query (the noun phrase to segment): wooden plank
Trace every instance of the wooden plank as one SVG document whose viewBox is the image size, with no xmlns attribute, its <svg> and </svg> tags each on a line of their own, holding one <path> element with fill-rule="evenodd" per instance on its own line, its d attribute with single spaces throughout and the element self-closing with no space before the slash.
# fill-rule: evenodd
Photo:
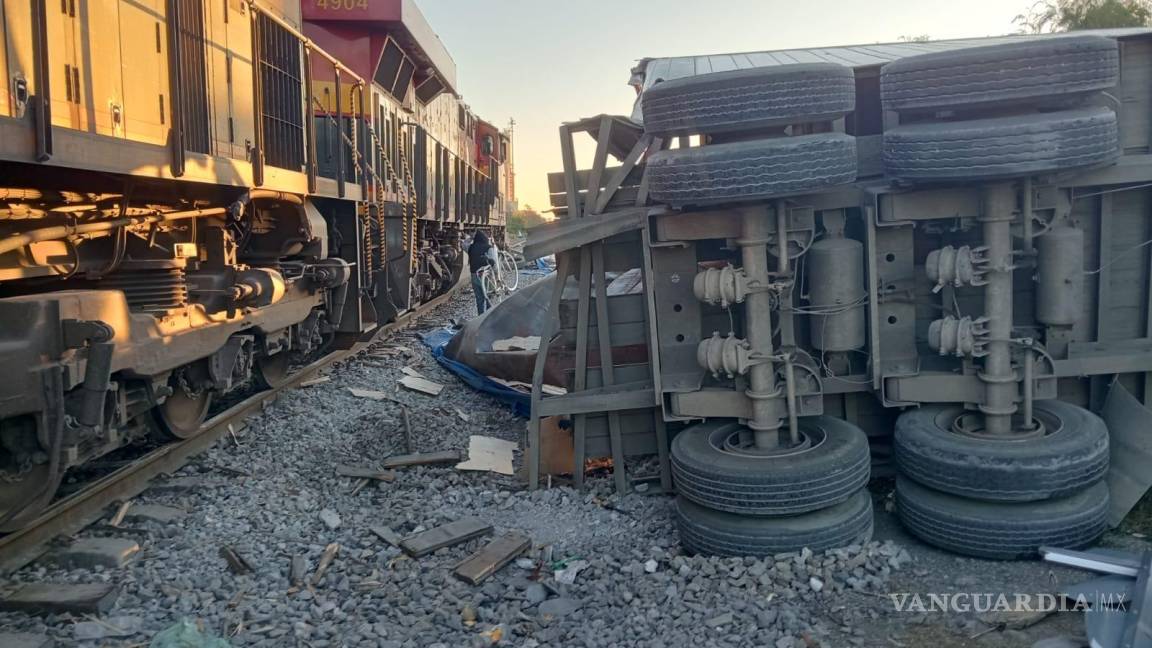
<svg viewBox="0 0 1152 648">
<path fill-rule="evenodd" d="M 548 190 L 550 194 L 566 194 L 563 170 L 547 173 Z M 643 174 L 640 168 L 634 167 L 620 184 L 625 187 L 636 186 L 640 183 Z M 576 171 L 577 187 L 586 187 L 592 169 L 581 169 Z M 609 178 L 616 175 L 623 167 L 619 165 L 611 165 L 604 168 L 605 180 L 602 184 L 602 189 L 610 182 Z"/>
<path fill-rule="evenodd" d="M 576 364 L 574 380 L 574 392 L 584 391 L 587 386 L 589 318 L 592 270 L 590 246 L 581 246 L 580 251 L 580 262 L 576 333 Z M 573 419 L 573 480 L 575 490 L 584 490 L 584 465 L 586 454 L 586 416 L 578 413 Z"/>
<path fill-rule="evenodd" d="M 112 584 L 31 583 L 23 585 L 0 600 L 0 611 L 13 611 L 37 614 L 102 614 L 112 607 L 119 595 L 119 587 Z"/>
<path fill-rule="evenodd" d="M 601 383 L 606 388 L 610 388 L 615 383 L 611 342 L 611 324 L 608 316 L 606 276 L 604 269 L 603 243 L 597 243 L 592 250 L 592 258 L 594 281 L 597 290 L 596 301 L 596 314 L 598 325 L 599 348 L 601 359 Z M 613 472 L 617 494 L 627 493 L 627 485 L 625 469 L 625 458 L 621 436 L 619 412 L 615 410 L 608 411 L 610 441 L 613 461 Z"/>
<path fill-rule="evenodd" d="M 539 487 L 540 453 L 540 408 L 544 370 L 551 339 L 559 325 L 559 307 L 570 264 L 570 253 L 558 254 L 556 276 L 547 319 L 541 332 L 541 343 L 538 350 L 533 374 L 528 435 L 528 470 L 529 478 L 528 489 L 533 490 Z"/>
<path fill-rule="evenodd" d="M 495 539 L 457 565 L 453 571 L 456 576 L 473 585 L 477 585 L 504 566 L 514 558 L 528 549 L 531 545 L 531 538 L 515 531 L 506 533 Z"/>
<path fill-rule="evenodd" d="M 432 396 L 438 396 L 443 390 L 445 386 L 420 377 L 410 375 L 406 375 L 397 382 L 408 389 Z"/>
<path fill-rule="evenodd" d="M 639 139 L 637 143 L 624 161 L 621 167 L 614 172 L 608 182 L 603 193 L 596 199 L 593 213 L 602 213 L 635 167 L 640 157 L 652 142 L 652 135 L 645 135 Z"/>
<path fill-rule="evenodd" d="M 601 213 L 607 209 L 622 209 L 635 206 L 641 188 L 637 185 L 618 188 L 604 205 L 594 213 Z M 568 197 L 566 193 L 549 194 L 549 207 L 566 210 L 568 205 Z M 586 194 L 582 191 L 579 193 L 581 200 L 586 202 L 587 198 Z"/>
<path fill-rule="evenodd" d="M 570 250 L 627 232 L 638 230 L 642 228 L 651 209 L 636 207 L 618 211 L 612 211 L 602 215 L 596 215 L 581 219 L 572 218 L 558 219 L 529 229 L 529 238 L 523 252 L 525 259 L 534 259 L 564 251 Z"/>
<path fill-rule="evenodd" d="M 369 479 L 378 481 L 391 482 L 395 480 L 396 476 L 394 471 L 381 470 L 373 468 L 341 465 L 336 467 L 335 472 L 340 476 L 361 479 Z"/>
<path fill-rule="evenodd" d="M 608 411 L 620 411 L 632 409 L 643 409 L 653 407 L 657 401 L 650 380 L 642 383 L 632 383 L 616 385 L 606 388 L 588 389 L 582 392 L 550 397 L 542 400 L 538 410 L 541 417 L 560 415 L 573 415 L 581 413 L 596 413 Z"/>
<path fill-rule="evenodd" d="M 565 181 L 565 189 L 568 195 L 568 202 L 569 210 L 578 215 L 580 214 L 579 188 L 576 177 L 577 172 L 572 131 L 570 125 L 564 124 L 559 129 L 561 144 L 562 162 Z"/>
<path fill-rule="evenodd" d="M 384 468 L 389 469 L 417 465 L 441 464 L 446 463 L 456 463 L 461 461 L 461 455 L 459 451 L 455 450 L 445 450 L 428 453 L 417 453 L 393 456 L 385 459 L 382 463 Z"/>
<path fill-rule="evenodd" d="M 402 539 L 398 534 L 389 527 L 385 526 L 372 526 L 369 529 L 373 534 L 388 544 L 395 547 L 399 547 Z"/>
<path fill-rule="evenodd" d="M 663 401 L 661 389 L 659 338 L 656 323 L 656 308 L 651 251 L 651 222 L 646 222 L 642 232 L 642 278 L 646 302 L 645 320 L 648 328 L 649 360 L 654 396 L 657 401 L 653 411 L 662 490 L 667 493 L 672 492 L 672 488 L 667 431 L 663 415 Z"/>
<path fill-rule="evenodd" d="M 613 118 L 607 114 L 601 117 L 601 124 L 597 136 L 597 146 L 593 159 L 592 172 L 589 176 L 586 187 L 586 194 L 581 216 L 588 216 L 592 214 L 600 192 L 600 185 L 604 170 L 607 163 L 608 151 L 614 124 Z"/>
<path fill-rule="evenodd" d="M 421 557 L 443 548 L 471 540 L 491 533 L 493 529 L 491 525 L 477 518 L 466 518 L 405 537 L 401 542 L 400 546 L 409 555 L 415 558 Z"/>
</svg>

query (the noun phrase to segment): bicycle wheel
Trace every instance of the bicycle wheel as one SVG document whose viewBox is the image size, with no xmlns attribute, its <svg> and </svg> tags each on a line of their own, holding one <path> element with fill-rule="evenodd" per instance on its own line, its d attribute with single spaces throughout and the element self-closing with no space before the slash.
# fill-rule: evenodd
<svg viewBox="0 0 1152 648">
<path fill-rule="evenodd" d="M 518 287 L 519 279 L 518 270 L 515 258 L 511 253 L 503 250 L 499 252 L 498 263 L 501 267 L 501 278 L 506 289 L 510 292 L 515 291 Z"/>
<path fill-rule="evenodd" d="M 498 282 L 493 268 L 489 268 L 488 270 L 482 273 L 481 280 L 481 284 L 489 307 L 493 306 L 499 299 L 499 291 Z"/>
</svg>

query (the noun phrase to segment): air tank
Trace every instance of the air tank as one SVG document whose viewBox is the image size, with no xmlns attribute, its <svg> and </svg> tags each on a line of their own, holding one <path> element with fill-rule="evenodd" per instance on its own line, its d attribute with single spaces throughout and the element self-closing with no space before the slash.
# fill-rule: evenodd
<svg viewBox="0 0 1152 648">
<path fill-rule="evenodd" d="M 864 346 L 866 327 L 865 323 L 863 261 L 863 244 L 836 232 L 828 235 L 812 244 L 807 256 L 809 279 L 809 311 L 814 311 L 810 320 L 811 344 L 817 349 L 830 352 L 858 349 Z"/>
<path fill-rule="evenodd" d="M 1075 323 L 1083 308 L 1083 287 L 1084 235 L 1081 230 L 1060 223 L 1037 239 L 1036 300 L 1036 320 L 1047 325 L 1069 326 Z"/>
</svg>

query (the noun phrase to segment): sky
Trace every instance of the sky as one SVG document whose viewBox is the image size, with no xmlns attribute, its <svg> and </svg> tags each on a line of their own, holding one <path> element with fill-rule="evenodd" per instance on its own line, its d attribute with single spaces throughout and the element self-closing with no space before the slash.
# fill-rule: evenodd
<svg viewBox="0 0 1152 648">
<path fill-rule="evenodd" d="M 603 113 L 629 115 L 636 94 L 627 84 L 630 70 L 640 58 L 890 42 L 925 35 L 934 40 L 1016 33 L 1013 17 L 1027 10 L 1033 0 L 425 0 L 415 0 L 457 64 L 459 91 L 478 116 L 503 127 L 515 119 L 515 164 L 518 204 L 542 210 L 548 207 L 546 173 L 561 169 L 558 130 L 560 123 Z M 589 167 L 591 140 L 577 150 L 579 166 Z"/>
</svg>

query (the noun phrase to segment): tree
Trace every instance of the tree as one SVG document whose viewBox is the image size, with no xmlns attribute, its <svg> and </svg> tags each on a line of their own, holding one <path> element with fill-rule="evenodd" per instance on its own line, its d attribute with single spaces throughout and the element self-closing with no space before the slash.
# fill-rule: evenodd
<svg viewBox="0 0 1152 648">
<path fill-rule="evenodd" d="M 1021 26 L 1021 32 L 1034 33 L 1049 33 L 1053 32 L 1124 27 L 1143 27 L 1152 23 L 1152 0 L 1040 0 L 1033 4 L 1026 14 L 1018 15 L 1013 22 Z"/>
<path fill-rule="evenodd" d="M 508 217 L 506 225 L 508 230 L 512 233 L 517 234 L 523 234 L 525 230 L 545 222 L 545 219 L 529 205 L 525 205 L 524 209 L 517 210 Z"/>
</svg>

